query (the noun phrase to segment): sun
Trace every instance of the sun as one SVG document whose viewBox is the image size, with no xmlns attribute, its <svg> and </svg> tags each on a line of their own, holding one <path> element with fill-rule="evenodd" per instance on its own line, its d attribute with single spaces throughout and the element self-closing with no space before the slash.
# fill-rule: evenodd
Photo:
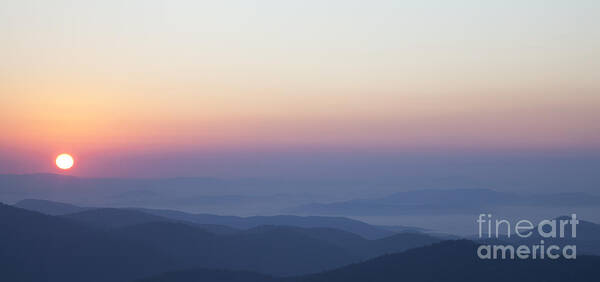
<svg viewBox="0 0 600 282">
<path fill-rule="evenodd" d="M 57 156 L 55 162 L 58 168 L 62 169 L 64 170 L 69 169 L 73 166 L 74 162 L 74 160 L 72 156 L 68 154 L 64 153 Z"/>
</svg>

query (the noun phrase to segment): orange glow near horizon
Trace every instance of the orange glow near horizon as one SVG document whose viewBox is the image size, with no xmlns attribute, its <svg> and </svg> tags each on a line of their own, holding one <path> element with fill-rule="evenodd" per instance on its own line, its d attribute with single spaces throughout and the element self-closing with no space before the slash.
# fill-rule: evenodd
<svg viewBox="0 0 600 282">
<path fill-rule="evenodd" d="M 376 151 L 411 152 L 418 151 L 597 150 L 600 146 L 600 82 L 598 75 L 600 68 L 600 31 L 597 27 L 599 1 L 572 5 L 553 3 L 541 10 L 537 4 L 515 1 L 515 5 L 452 3 L 431 6 L 420 1 L 388 1 L 373 5 L 345 1 L 260 3 L 245 1 L 232 5 L 223 1 L 199 2 L 145 1 L 142 10 L 137 2 L 106 0 L 92 4 L 76 1 L 36 1 L 12 1 L 0 18 L 0 59 L 0 127 L 5 134 L 0 135 L 0 172 L 54 171 L 56 167 L 49 159 L 65 151 L 77 152 L 76 159 L 85 159 L 85 167 L 77 165 L 77 174 L 104 174 L 95 164 L 108 155 L 120 160 L 146 155 L 168 155 L 178 151 L 197 154 L 301 151 L 307 149 L 325 151 Z M 115 171 L 129 168 L 107 161 L 105 165 Z"/>
</svg>

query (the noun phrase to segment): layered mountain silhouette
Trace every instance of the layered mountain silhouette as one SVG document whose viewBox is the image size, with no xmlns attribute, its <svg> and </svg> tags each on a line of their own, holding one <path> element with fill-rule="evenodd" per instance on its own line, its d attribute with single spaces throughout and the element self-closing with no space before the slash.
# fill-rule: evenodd
<svg viewBox="0 0 600 282">
<path fill-rule="evenodd" d="M 315 272 L 361 260 L 359 257 L 352 256 L 345 250 L 332 244 L 283 228 L 259 233 L 243 233 L 219 236 L 189 225 L 177 223 L 149 223 L 127 227 L 113 232 L 121 237 L 135 240 L 148 246 L 157 248 L 174 257 L 181 259 L 181 263 L 189 266 L 200 266 L 208 268 L 218 268 L 248 270 L 277 275 L 288 275 Z"/>
<path fill-rule="evenodd" d="M 387 253 L 402 251 L 410 248 L 430 244 L 441 240 L 425 234 L 413 233 L 403 233 L 376 240 L 368 240 L 356 234 L 332 228 L 305 228 L 286 226 L 264 225 L 244 230 L 232 231 L 227 233 L 215 232 L 203 225 L 182 221 L 175 221 L 152 215 L 146 215 L 136 210 L 99 209 L 63 216 L 94 227 L 110 228 L 112 234 L 148 245 L 170 255 L 185 258 L 182 263 L 193 262 L 189 265 L 201 265 L 207 267 L 250 270 L 277 275 L 288 275 L 321 271 L 332 267 L 350 263 Z"/>
<path fill-rule="evenodd" d="M 0 260 L 2 281 L 127 281 L 178 267 L 174 260 L 155 249 L 138 243 L 134 240 L 127 240 L 116 237 L 108 233 L 92 229 L 67 219 L 55 217 L 0 204 Z"/>
<path fill-rule="evenodd" d="M 342 217 L 309 216 L 305 217 L 289 215 L 267 216 L 257 216 L 245 217 L 204 214 L 195 214 L 172 210 L 142 209 L 143 208 L 129 209 L 139 211 L 144 213 L 130 213 L 122 219 L 111 215 L 127 209 L 116 209 L 100 211 L 96 208 L 82 207 L 52 201 L 31 199 L 18 202 L 15 206 L 52 215 L 66 215 L 75 219 L 84 221 L 88 218 L 96 218 L 95 223 L 105 222 L 105 225 L 117 225 L 127 220 L 134 222 L 160 221 L 166 219 L 181 222 L 186 222 L 198 224 L 217 232 L 221 228 L 221 232 L 230 233 L 231 229 L 247 229 L 264 225 L 282 225 L 309 228 L 322 227 L 338 229 L 357 234 L 368 239 L 377 239 L 386 237 L 397 233 L 397 231 L 387 230 L 395 227 L 378 227 L 363 222 Z M 419 231 L 422 229 L 407 227 L 402 228 L 411 231 Z M 159 216 L 161 220 L 151 218 L 150 215 Z M 103 221 L 100 216 L 111 216 Z M 65 206 L 71 207 L 69 210 Z"/>
<path fill-rule="evenodd" d="M 168 222 L 173 220 L 134 210 L 111 208 L 99 208 L 97 209 L 91 209 L 79 212 L 69 214 L 61 215 L 61 217 L 66 218 L 99 228 L 105 228 L 109 229 L 135 225 L 152 222 Z"/>
<path fill-rule="evenodd" d="M 525 194 L 513 193 L 483 189 L 470 189 L 422 190 L 394 193 L 384 197 L 379 196 L 383 191 L 371 194 L 373 198 L 365 198 L 365 193 L 355 199 L 347 197 L 339 198 L 337 191 L 345 191 L 360 183 L 345 182 L 341 183 L 310 183 L 311 193 L 296 193 L 306 189 L 306 183 L 298 182 L 284 182 L 250 179 L 226 180 L 207 178 L 123 179 L 115 178 L 83 178 L 53 174 L 30 174 L 20 175 L 0 174 L 0 201 L 11 203 L 30 198 L 46 199 L 61 202 L 77 203 L 85 206 L 122 207 L 128 206 L 156 209 L 171 209 L 218 214 L 236 214 L 240 215 L 271 214 L 320 215 L 353 216 L 423 215 L 432 214 L 439 215 L 472 213 L 491 208 L 515 206 L 550 208 L 560 207 L 593 208 L 600 208 L 600 196 L 583 193 Z M 314 191 L 335 191 L 324 196 Z M 409 186 L 432 188 L 429 184 L 424 186 L 405 184 Z M 391 186 L 387 191 L 396 191 Z M 284 186 L 287 193 L 282 193 Z"/>
<path fill-rule="evenodd" d="M 600 257 L 590 256 L 582 256 L 574 260 L 481 260 L 476 256 L 477 243 L 465 240 L 447 241 L 432 245 L 413 249 L 400 253 L 387 255 L 363 262 L 320 273 L 296 277 L 278 278 L 249 273 L 230 272 L 226 274 L 220 271 L 201 269 L 167 273 L 140 280 L 138 282 L 149 282 L 234 281 L 243 282 L 247 281 L 282 282 L 391 282 L 404 281 L 419 282 L 446 281 L 450 282 L 491 281 L 534 281 L 561 282 L 565 281 L 578 282 L 596 281 L 600 274 Z"/>
<path fill-rule="evenodd" d="M 569 220 L 572 218 L 564 215 L 555 219 L 557 223 L 557 238 L 548 238 L 542 237 L 535 229 L 532 233 L 532 236 L 527 238 L 521 238 L 517 236 L 513 236 L 509 239 L 504 239 L 516 245 L 525 244 L 529 245 L 538 244 L 543 240 L 546 245 L 556 245 L 562 247 L 566 245 L 576 245 L 577 247 L 578 254 L 583 254 L 600 255 L 600 225 L 595 223 L 579 219 L 576 229 L 576 236 L 572 238 L 572 228 L 570 224 L 564 225 L 564 236 L 560 237 L 560 220 Z M 544 231 L 550 231 L 547 227 Z"/>
<path fill-rule="evenodd" d="M 172 219 L 192 222 L 200 224 L 211 224 L 222 225 L 240 229 L 246 229 L 256 227 L 263 225 L 283 225 L 307 228 L 314 228 L 321 227 L 334 228 L 357 234 L 369 239 L 376 239 L 390 236 L 396 233 L 385 228 L 375 226 L 359 221 L 343 217 L 307 216 L 282 215 L 270 216 L 252 216 L 248 217 L 228 216 L 223 216 L 207 214 L 193 214 L 170 210 L 139 209 L 150 214 L 157 215 Z"/>
<path fill-rule="evenodd" d="M 274 275 L 295 275 L 318 272 L 356 262 L 383 254 L 400 251 L 440 241 L 440 239 L 423 234 L 414 233 L 400 234 L 376 240 L 369 240 L 353 233 L 331 228 L 306 228 L 286 226 L 260 226 L 244 230 L 233 230 L 226 234 L 211 231 L 199 224 L 169 219 L 129 209 L 95 209 L 59 216 L 51 216 L 6 205 L 0 207 L 1 231 L 1 261 L 10 281 L 120 281 L 183 268 L 209 268 L 252 271 Z M 87 274 L 94 275 L 93 279 L 84 279 Z M 110 273 L 103 273 L 109 265 Z"/>
<path fill-rule="evenodd" d="M 29 210 L 36 211 L 49 215 L 60 215 L 76 213 L 88 210 L 93 208 L 85 208 L 70 204 L 52 201 L 45 200 L 29 199 L 18 201 L 14 206 L 25 209 Z"/>
<path fill-rule="evenodd" d="M 581 255 L 575 260 L 480 260 L 476 256 L 477 243 L 465 240 L 440 242 L 440 239 L 421 233 L 402 233 L 375 240 L 369 240 L 357 234 L 330 227 L 316 227 L 310 228 L 280 225 L 261 225 L 245 229 L 228 228 L 226 232 L 215 232 L 198 223 L 151 214 L 135 209 L 85 208 L 74 213 L 52 216 L 7 205 L 0 205 L 0 260 L 2 281 L 58 281 L 62 282 L 81 281 L 168 281 L 172 282 L 195 281 L 278 281 L 282 282 L 305 281 L 349 282 L 358 281 L 514 281 L 593 281 L 599 274 L 600 261 L 598 257 Z M 578 245 L 595 242 L 599 229 L 597 224 L 582 221 L 578 227 Z"/>
<path fill-rule="evenodd" d="M 523 195 L 486 189 L 456 189 L 452 190 L 422 190 L 396 193 L 385 197 L 370 199 L 361 199 L 323 204 L 315 203 L 287 209 L 286 212 L 298 214 L 310 214 L 356 216 L 399 215 L 413 215 L 478 213 L 491 208 L 507 206 L 548 207 L 600 207 L 600 197 L 581 193 L 566 193 L 543 195 Z"/>
<path fill-rule="evenodd" d="M 245 179 L 234 179 L 228 180 L 198 177 L 155 178 L 151 179 L 117 178 L 87 178 L 56 174 L 0 174 L 0 201 L 10 203 L 30 198 L 45 199 L 61 202 L 77 203 L 86 206 L 121 207 L 130 206 L 150 208 L 172 209 L 219 214 L 238 214 L 242 215 L 261 214 L 273 214 L 280 213 L 281 209 L 311 202 L 314 195 L 296 192 L 306 188 L 306 182 L 292 183 L 267 180 Z M 310 187 L 324 187 L 331 188 L 329 183 L 312 183 Z M 335 184 L 346 189 L 353 183 Z"/>
</svg>

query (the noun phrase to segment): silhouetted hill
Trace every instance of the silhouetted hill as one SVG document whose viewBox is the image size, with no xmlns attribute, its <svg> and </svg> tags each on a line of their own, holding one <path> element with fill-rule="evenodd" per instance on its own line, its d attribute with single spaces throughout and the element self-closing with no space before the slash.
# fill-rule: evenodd
<svg viewBox="0 0 600 282">
<path fill-rule="evenodd" d="M 106 233 L 91 229 L 63 218 L 54 217 L 6 205 L 0 203 L 0 256 L 1 280 L 14 282 L 21 281 L 59 281 L 64 282 L 77 281 L 126 281 L 178 268 L 169 257 L 154 249 L 143 246 L 134 241 L 120 239 Z"/>
<path fill-rule="evenodd" d="M 350 246 L 362 245 L 370 241 L 356 234 L 332 228 L 305 228 L 290 226 L 263 225 L 242 231 L 245 234 L 262 234 L 279 230 L 285 230 L 305 235 L 309 237 L 336 245 L 346 249 Z"/>
<path fill-rule="evenodd" d="M 135 282 L 197 282 L 201 281 L 212 282 L 263 282 L 276 281 L 277 279 L 273 277 L 259 274 L 253 272 L 241 271 L 213 270 L 211 269 L 195 269 L 191 270 L 187 270 L 164 273 L 153 277 L 138 280 Z"/>
<path fill-rule="evenodd" d="M 193 225 L 211 233 L 219 235 L 230 235 L 235 234 L 242 231 L 242 230 L 223 225 L 211 224 L 195 224 Z"/>
<path fill-rule="evenodd" d="M 424 228 L 410 226 L 394 225 L 377 225 L 375 226 L 386 230 L 388 230 L 397 233 L 416 232 L 420 232 L 425 233 L 430 231 L 432 231 Z"/>
<path fill-rule="evenodd" d="M 403 251 L 414 248 L 428 245 L 442 241 L 441 239 L 429 235 L 418 233 L 401 233 L 395 235 L 384 238 L 378 240 L 374 240 L 369 243 L 365 249 L 369 257 L 378 256 L 388 253 L 394 253 Z"/>
<path fill-rule="evenodd" d="M 115 228 L 152 222 L 163 222 L 172 221 L 172 220 L 162 217 L 149 214 L 135 210 L 108 208 L 98 208 L 60 216 L 66 218 L 99 228 Z"/>
<path fill-rule="evenodd" d="M 359 258 L 351 255 L 343 249 L 323 241 L 312 238 L 296 231 L 285 228 L 276 228 L 262 232 L 243 232 L 231 235 L 216 235 L 191 225 L 180 223 L 158 222 L 123 227 L 112 232 L 118 236 L 131 239 L 155 248 L 180 259 L 190 266 L 198 266 L 206 268 L 219 268 L 247 270 L 277 275 L 287 275 L 316 272 L 357 261 Z"/>
<path fill-rule="evenodd" d="M 359 221 L 341 217 L 305 216 L 307 217 L 288 215 L 239 217 L 235 216 L 224 216 L 205 214 L 192 214 L 178 211 L 168 210 L 140 209 L 145 212 L 163 217 L 202 224 L 212 224 L 228 226 L 240 229 L 247 229 L 257 227 L 263 225 L 280 225 L 310 228 L 320 227 L 337 229 L 354 233 L 369 239 L 374 239 L 386 237 L 396 233 Z"/>
<path fill-rule="evenodd" d="M 600 255 L 600 225 L 595 223 L 579 219 L 579 223 L 576 229 L 576 237 L 572 239 L 572 229 L 570 224 L 565 224 L 564 238 L 560 238 L 560 227 L 559 220 L 570 220 L 571 216 L 562 216 L 557 218 L 557 238 L 544 238 L 539 235 L 536 228 L 533 232 L 532 236 L 528 238 L 521 238 L 515 235 L 508 241 L 518 244 L 526 244 L 530 245 L 535 244 L 539 244 L 540 240 L 544 240 L 546 245 L 556 245 L 560 246 L 569 245 L 576 245 L 577 247 L 578 254 L 583 254 Z"/>
<path fill-rule="evenodd" d="M 21 201 L 13 206 L 50 215 L 60 215 L 73 220 L 98 228 L 113 228 L 150 222 L 179 221 L 185 221 L 182 220 L 167 218 L 154 215 L 131 208 L 123 208 L 119 209 L 113 208 L 99 208 L 81 207 L 69 204 L 45 200 L 30 199 Z M 228 226 L 212 224 L 195 224 L 200 228 L 216 234 L 232 234 L 240 231 L 239 230 Z"/>
<path fill-rule="evenodd" d="M 482 260 L 477 257 L 476 252 L 477 245 L 471 241 L 460 240 L 456 241 L 447 241 L 429 246 L 409 250 L 402 253 L 383 256 L 363 263 L 347 266 L 333 271 L 295 278 L 285 281 L 320 282 L 350 282 L 359 281 L 382 282 L 411 281 L 411 282 L 430 281 L 464 282 L 477 281 L 593 281 L 600 277 L 600 257 L 579 257 L 575 260 Z"/>
<path fill-rule="evenodd" d="M 446 281 L 444 282 L 507 281 L 584 282 L 595 281 L 600 277 L 600 257 L 590 256 L 582 256 L 574 260 L 480 260 L 476 254 L 477 244 L 466 240 L 447 241 L 406 251 L 401 253 L 386 255 L 361 263 L 350 265 L 333 270 L 320 273 L 296 277 L 280 278 L 265 277 L 262 281 L 269 282 L 273 281 L 282 282 L 394 282 L 400 281 L 423 282 Z M 146 282 L 162 282 L 213 281 L 203 278 L 212 276 L 219 272 L 204 270 L 188 271 L 170 273 L 142 280 Z M 248 274 L 248 281 L 238 276 L 236 281 L 242 282 L 249 281 L 256 281 L 256 274 Z"/>
<path fill-rule="evenodd" d="M 32 199 L 26 199 L 16 203 L 14 206 L 20 208 L 39 212 L 44 214 L 51 215 L 60 215 L 81 212 L 91 208 L 85 208 L 65 203 L 44 200 Z"/>
<path fill-rule="evenodd" d="M 379 239 L 373 240 L 368 240 L 355 234 L 340 230 L 329 228 L 304 228 L 284 226 L 260 226 L 245 231 L 245 233 L 257 234 L 275 230 L 287 230 L 303 234 L 312 238 L 323 241 L 341 248 L 355 257 L 362 259 L 370 258 L 388 253 L 393 253 L 402 251 L 413 248 L 427 245 L 441 241 L 441 239 L 420 233 L 402 233 Z"/>
</svg>

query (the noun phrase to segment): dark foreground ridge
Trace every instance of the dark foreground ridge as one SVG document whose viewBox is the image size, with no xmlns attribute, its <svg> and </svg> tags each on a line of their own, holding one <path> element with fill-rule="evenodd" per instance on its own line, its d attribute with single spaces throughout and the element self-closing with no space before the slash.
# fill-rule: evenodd
<svg viewBox="0 0 600 282">
<path fill-rule="evenodd" d="M 477 258 L 475 251 L 478 245 L 473 242 L 465 240 L 447 241 L 406 251 L 401 253 L 382 256 L 365 262 L 351 265 L 334 270 L 311 275 L 282 278 L 264 277 L 259 281 L 272 282 L 389 282 L 405 281 L 418 282 L 429 282 L 438 281 L 461 282 L 490 281 L 494 282 L 507 281 L 517 281 L 582 282 L 597 281 L 600 274 L 600 257 L 592 256 L 582 256 L 574 260 L 504 260 L 484 261 Z M 138 282 L 180 282 L 207 281 L 224 282 L 228 281 L 247 282 L 256 281 L 257 274 L 248 274 L 248 281 L 240 278 L 241 273 L 229 273 L 237 280 L 219 280 L 214 277 L 224 277 L 222 273 L 209 270 L 190 270 L 179 272 L 172 272 L 141 280 Z"/>
</svg>

